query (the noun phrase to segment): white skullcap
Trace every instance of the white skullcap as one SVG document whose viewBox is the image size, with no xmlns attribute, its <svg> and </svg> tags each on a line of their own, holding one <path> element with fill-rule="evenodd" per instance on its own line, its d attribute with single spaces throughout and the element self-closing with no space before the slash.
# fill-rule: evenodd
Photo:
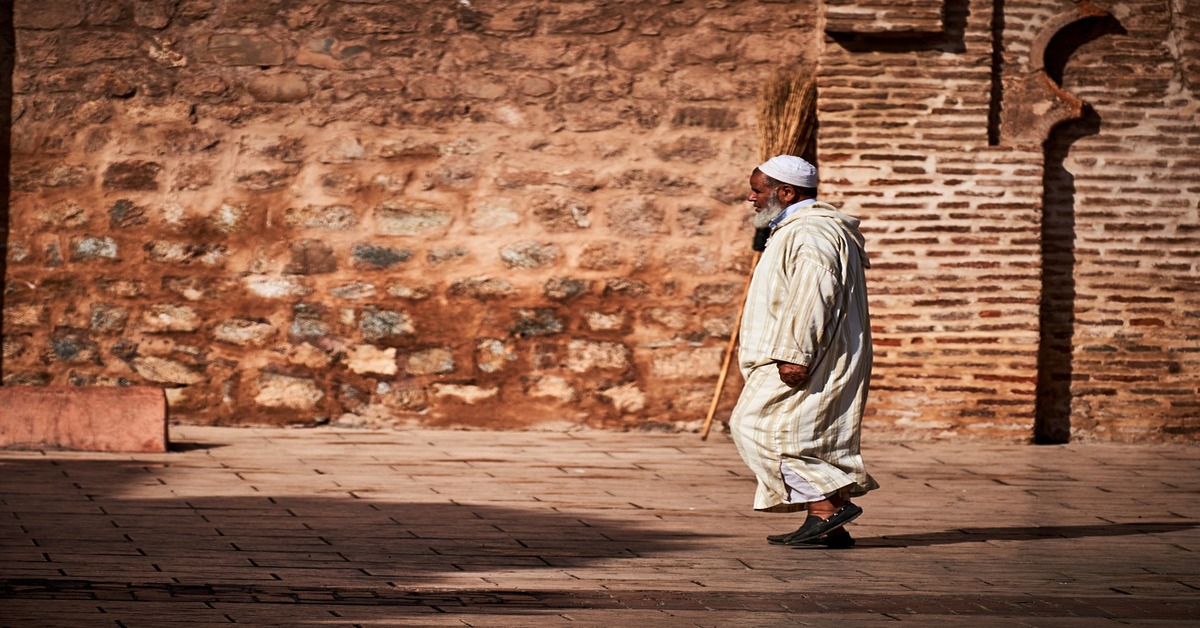
<svg viewBox="0 0 1200 628">
<path fill-rule="evenodd" d="M 762 173 L 778 181 L 804 188 L 816 188 L 818 183 L 817 170 L 813 165 L 800 157 L 789 155 L 778 155 L 770 159 L 758 167 Z"/>
</svg>

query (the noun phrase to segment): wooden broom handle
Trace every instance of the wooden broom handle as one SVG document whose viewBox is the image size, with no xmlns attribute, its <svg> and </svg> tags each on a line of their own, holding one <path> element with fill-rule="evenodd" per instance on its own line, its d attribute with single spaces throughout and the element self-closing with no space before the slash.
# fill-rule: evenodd
<svg viewBox="0 0 1200 628">
<path fill-rule="evenodd" d="M 732 359 L 734 349 L 738 341 L 741 323 L 754 270 L 761 255 L 761 250 L 755 250 L 750 266 L 751 270 L 750 276 L 746 282 L 741 301 L 733 326 L 730 338 L 728 342 L 722 366 L 711 403 L 702 429 L 701 440 L 707 440 L 711 427 L 723 390 L 724 385 Z"/>
</svg>

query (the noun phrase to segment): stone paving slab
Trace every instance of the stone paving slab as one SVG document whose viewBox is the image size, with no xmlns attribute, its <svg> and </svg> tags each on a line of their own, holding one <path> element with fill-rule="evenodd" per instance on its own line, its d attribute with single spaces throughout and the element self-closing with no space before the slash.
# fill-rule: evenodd
<svg viewBox="0 0 1200 628">
<path fill-rule="evenodd" d="M 859 542 L 853 550 L 770 547 L 763 537 L 799 526 L 801 516 L 754 513 L 749 508 L 754 484 L 725 435 L 576 432 L 387 431 L 184 427 L 173 427 L 171 452 L 127 454 L 50 451 L 0 451 L 0 626 L 317 625 L 346 626 L 734 626 L 875 625 L 1100 626 L 1200 626 L 1200 448 L 1190 446 L 1085 444 L 1045 447 L 987 442 L 868 442 L 863 451 L 882 489 L 858 500 L 867 513 L 850 527 Z"/>
</svg>

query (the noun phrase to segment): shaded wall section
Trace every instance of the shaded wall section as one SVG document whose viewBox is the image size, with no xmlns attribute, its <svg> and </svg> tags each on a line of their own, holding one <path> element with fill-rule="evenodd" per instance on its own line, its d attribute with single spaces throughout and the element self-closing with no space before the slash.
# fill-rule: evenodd
<svg viewBox="0 0 1200 628">
<path fill-rule="evenodd" d="M 1084 118 L 1057 126 L 1046 141 L 1042 230 L 1041 234 L 1043 265 L 1038 364 L 1037 410 L 1034 434 L 1035 442 L 1048 444 L 1069 442 L 1071 435 L 1072 389 L 1074 353 L 1076 290 L 1075 274 L 1076 220 L 1076 192 L 1073 174 L 1065 168 L 1071 146 L 1080 138 L 1098 133 L 1101 121 L 1091 108 L 1086 108 Z"/>
<path fill-rule="evenodd" d="M 12 18 L 12 0 L 0 0 L 0 329 L 4 329 L 5 307 L 5 296 L 7 292 L 7 270 L 9 227 L 11 142 L 12 110 L 12 78 L 15 61 L 15 35 Z M 10 351 L 6 336 L 3 340 L 3 349 L 0 353 L 0 382 L 6 373 L 5 365 Z"/>
</svg>

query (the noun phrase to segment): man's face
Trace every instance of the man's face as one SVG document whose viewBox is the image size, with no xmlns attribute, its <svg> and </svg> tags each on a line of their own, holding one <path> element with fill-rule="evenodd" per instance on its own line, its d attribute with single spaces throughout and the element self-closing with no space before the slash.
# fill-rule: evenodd
<svg viewBox="0 0 1200 628">
<path fill-rule="evenodd" d="M 786 207 L 778 195 L 779 188 L 770 186 L 765 176 L 760 171 L 755 171 L 750 178 L 750 185 L 751 191 L 747 200 L 753 204 L 755 213 L 754 222 L 756 228 L 763 228 L 769 226 L 770 222 L 780 215 Z"/>
</svg>

